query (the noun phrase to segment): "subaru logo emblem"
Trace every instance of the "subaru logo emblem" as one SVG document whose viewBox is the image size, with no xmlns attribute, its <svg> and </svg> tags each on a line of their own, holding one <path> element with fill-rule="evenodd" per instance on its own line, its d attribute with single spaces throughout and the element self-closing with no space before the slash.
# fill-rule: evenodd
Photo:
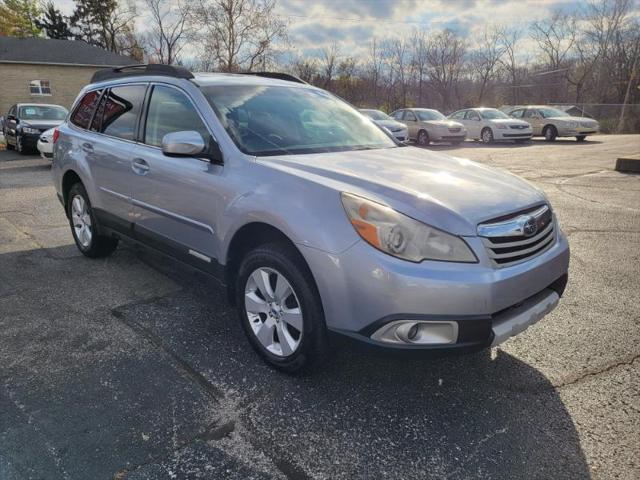
<svg viewBox="0 0 640 480">
<path fill-rule="evenodd" d="M 522 227 L 522 229 L 524 236 L 529 237 L 535 235 L 538 230 L 537 220 L 533 217 L 529 217 L 524 223 Z"/>
</svg>

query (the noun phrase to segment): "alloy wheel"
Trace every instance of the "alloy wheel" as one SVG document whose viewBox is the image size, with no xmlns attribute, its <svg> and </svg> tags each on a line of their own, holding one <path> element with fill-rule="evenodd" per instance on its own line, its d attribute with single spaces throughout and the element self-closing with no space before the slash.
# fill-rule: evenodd
<svg viewBox="0 0 640 480">
<path fill-rule="evenodd" d="M 71 211 L 73 226 L 76 238 L 83 248 L 87 248 L 91 245 L 92 237 L 92 230 L 91 219 L 85 199 L 81 195 L 77 195 L 72 199 Z"/>
<path fill-rule="evenodd" d="M 245 288 L 245 310 L 252 331 L 259 342 L 269 352 L 279 357 L 287 357 L 295 353 L 299 346 L 302 339 L 303 321 L 303 315 L 300 303 L 289 281 L 279 272 L 270 268 L 262 267 L 257 269 L 248 277 Z"/>
<path fill-rule="evenodd" d="M 489 143 L 493 141 L 493 135 L 491 130 L 489 129 L 485 129 L 482 133 L 482 141 L 485 143 Z"/>
</svg>

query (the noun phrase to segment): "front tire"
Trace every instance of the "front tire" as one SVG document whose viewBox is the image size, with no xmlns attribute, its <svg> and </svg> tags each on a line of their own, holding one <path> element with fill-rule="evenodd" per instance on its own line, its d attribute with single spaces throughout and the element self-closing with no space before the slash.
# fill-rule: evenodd
<svg viewBox="0 0 640 480">
<path fill-rule="evenodd" d="M 488 144 L 493 143 L 494 139 L 494 136 L 492 131 L 491 128 L 487 127 L 482 130 L 481 135 L 482 142 Z"/>
<path fill-rule="evenodd" d="M 99 228 L 86 191 L 84 187 L 81 183 L 76 183 L 71 188 L 68 195 L 67 211 L 73 237 L 77 247 L 83 255 L 92 258 L 98 258 L 108 256 L 116 249 L 118 242 L 116 238 L 104 236 L 98 234 Z"/>
<path fill-rule="evenodd" d="M 16 141 L 16 148 L 17 152 L 21 155 L 26 155 L 26 150 L 24 147 L 22 138 L 19 136 L 17 136 L 15 137 Z"/>
<path fill-rule="evenodd" d="M 584 142 L 586 138 L 586 135 L 578 135 L 580 136 L 576 136 L 576 141 L 579 142 Z"/>
<path fill-rule="evenodd" d="M 256 248 L 248 253 L 241 262 L 235 288 L 236 299 L 241 324 L 250 344 L 266 363 L 287 373 L 296 373 L 317 366 L 325 359 L 328 341 L 320 297 L 311 274 L 302 257 L 294 248 L 282 243 L 270 243 Z"/>
<path fill-rule="evenodd" d="M 544 137 L 546 141 L 551 142 L 555 141 L 557 136 L 557 130 L 553 125 L 549 125 L 544 128 L 543 133 Z"/>
<path fill-rule="evenodd" d="M 425 146 L 429 145 L 430 141 L 429 135 L 427 131 L 425 130 L 421 130 L 418 132 L 417 139 L 417 144 L 421 146 Z"/>
</svg>

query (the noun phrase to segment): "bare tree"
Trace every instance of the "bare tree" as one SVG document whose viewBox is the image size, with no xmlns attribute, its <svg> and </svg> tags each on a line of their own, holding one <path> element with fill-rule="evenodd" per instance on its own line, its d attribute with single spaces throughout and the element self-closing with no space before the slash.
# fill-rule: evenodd
<svg viewBox="0 0 640 480">
<path fill-rule="evenodd" d="M 550 18 L 539 21 L 536 21 L 531 24 L 531 36 L 537 43 L 538 47 L 542 53 L 544 61 L 549 69 L 554 70 L 560 69 L 564 65 L 567 58 L 576 41 L 576 18 L 559 11 L 555 11 Z"/>
<path fill-rule="evenodd" d="M 472 54 L 472 63 L 479 82 L 479 90 L 477 103 L 482 104 L 487 89 L 496 74 L 497 68 L 501 59 L 506 52 L 507 48 L 503 41 L 505 36 L 502 29 L 495 26 L 485 26 L 478 46 Z"/>
<path fill-rule="evenodd" d="M 427 77 L 427 55 L 428 47 L 427 36 L 424 30 L 415 30 L 413 33 L 411 43 L 411 68 L 417 84 L 417 103 L 419 106 L 423 105 L 424 89 L 425 81 Z"/>
<path fill-rule="evenodd" d="M 319 69 L 318 60 L 315 58 L 308 58 L 298 57 L 293 61 L 292 65 L 292 69 L 293 73 L 303 80 L 309 83 L 313 82 L 317 78 L 319 73 Z"/>
<path fill-rule="evenodd" d="M 185 45 L 185 41 L 190 33 L 190 23 L 187 21 L 191 13 L 192 3 L 188 1 L 180 2 L 174 2 L 170 0 L 144 0 L 149 10 L 151 23 L 149 31 L 145 37 L 145 46 L 151 61 L 163 64 L 172 64 L 178 62 L 180 53 Z"/>
<path fill-rule="evenodd" d="M 464 41 L 453 32 L 447 29 L 436 34 L 429 39 L 427 51 L 427 58 L 429 69 L 431 84 L 440 97 L 441 101 L 441 105 L 444 110 L 448 110 L 455 107 L 453 99 L 457 94 L 458 85 L 464 64 L 463 63 L 466 51 L 466 45 Z"/>
<path fill-rule="evenodd" d="M 215 61 L 220 70 L 228 72 L 244 70 L 251 71 L 259 67 L 263 67 L 275 52 L 275 42 L 286 39 L 286 25 L 274 12 L 275 4 L 274 0 L 198 0 L 198 4 L 194 9 L 191 18 L 204 32 L 200 39 L 202 50 L 208 54 L 208 62 Z"/>
<path fill-rule="evenodd" d="M 506 28 L 501 30 L 501 42 L 504 48 L 504 53 L 500 59 L 499 62 L 507 77 L 510 84 L 511 98 L 511 103 L 516 106 L 520 101 L 519 89 L 524 72 L 519 55 L 519 45 L 523 35 L 523 31 L 518 28 Z"/>
<path fill-rule="evenodd" d="M 324 88 L 328 88 L 331 84 L 331 82 L 335 73 L 338 58 L 340 53 L 339 48 L 336 42 L 333 42 L 330 46 L 323 49 L 320 67 Z"/>
</svg>

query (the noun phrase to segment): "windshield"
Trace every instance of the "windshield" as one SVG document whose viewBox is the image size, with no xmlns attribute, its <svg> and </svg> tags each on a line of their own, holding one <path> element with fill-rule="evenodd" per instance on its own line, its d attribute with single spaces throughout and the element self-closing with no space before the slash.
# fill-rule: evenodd
<svg viewBox="0 0 640 480">
<path fill-rule="evenodd" d="M 480 115 L 485 119 L 507 119 L 511 118 L 501 111 L 496 109 L 490 109 L 486 110 L 480 110 Z"/>
<path fill-rule="evenodd" d="M 20 107 L 18 117 L 23 120 L 64 120 L 68 112 L 65 108 L 57 106 L 30 105 Z"/>
<path fill-rule="evenodd" d="M 345 102 L 326 92 L 309 88 L 250 85 L 237 86 L 225 85 L 202 87 L 203 92 L 215 111 L 220 121 L 239 149 L 248 154 L 260 156 L 286 154 L 298 154 L 397 147 L 396 143 L 376 125 Z"/>
<path fill-rule="evenodd" d="M 439 112 L 435 110 L 415 110 L 416 113 L 419 119 L 423 121 L 438 120 L 446 120 L 445 116 Z"/>
<path fill-rule="evenodd" d="M 546 108 L 539 108 L 538 110 L 542 116 L 544 118 L 563 117 L 567 117 L 570 115 L 569 114 L 565 112 L 558 109 L 544 107 Z"/>
<path fill-rule="evenodd" d="M 381 121 L 382 120 L 393 120 L 393 118 L 383 112 L 378 110 L 362 109 L 360 112 L 372 119 Z"/>
</svg>

